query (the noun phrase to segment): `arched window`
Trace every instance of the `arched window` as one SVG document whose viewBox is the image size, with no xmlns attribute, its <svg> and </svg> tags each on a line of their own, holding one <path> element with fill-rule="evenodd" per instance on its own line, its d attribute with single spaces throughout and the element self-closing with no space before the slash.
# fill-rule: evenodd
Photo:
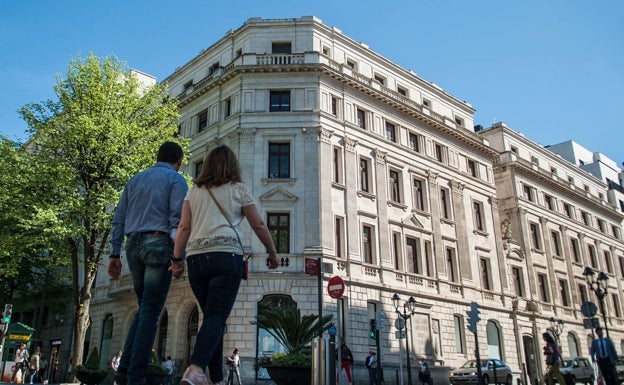
<svg viewBox="0 0 624 385">
<path fill-rule="evenodd" d="M 165 310 L 162 315 L 160 321 L 158 335 L 157 343 L 157 347 L 156 351 L 159 359 L 165 358 L 166 352 L 166 348 L 168 329 L 168 312 Z"/>
<path fill-rule="evenodd" d="M 487 333 L 488 355 L 489 358 L 494 358 L 503 359 L 502 355 L 500 337 L 500 331 L 498 325 L 492 321 L 488 321 L 486 329 Z"/>
<path fill-rule="evenodd" d="M 109 366 L 109 362 L 112 357 L 111 352 L 111 347 L 112 335 L 114 324 L 114 318 L 112 314 L 108 314 L 105 318 L 103 322 L 102 334 L 101 338 L 100 347 L 100 367 L 105 368 Z"/>
<path fill-rule="evenodd" d="M 577 338 L 574 334 L 570 333 L 568 333 L 567 339 L 569 351 L 569 355 L 572 357 L 579 356 L 581 355 L 580 352 L 579 342 Z"/>
<path fill-rule="evenodd" d="M 285 350 L 281 344 L 263 328 L 258 328 L 257 354 L 257 358 L 264 357 L 269 357 L 278 352 L 284 352 Z M 262 314 L 266 310 L 274 308 L 291 309 L 296 309 L 297 307 L 296 302 L 288 295 L 266 295 L 258 304 L 258 314 Z M 257 371 L 257 379 L 268 379 L 270 378 L 264 367 Z"/>
<path fill-rule="evenodd" d="M 191 353 L 193 352 L 196 341 L 197 336 L 199 327 L 199 312 L 197 307 L 194 307 L 190 314 L 188 321 L 187 330 L 188 330 L 187 337 L 187 348 L 185 360 L 186 363 L 190 362 Z"/>
</svg>

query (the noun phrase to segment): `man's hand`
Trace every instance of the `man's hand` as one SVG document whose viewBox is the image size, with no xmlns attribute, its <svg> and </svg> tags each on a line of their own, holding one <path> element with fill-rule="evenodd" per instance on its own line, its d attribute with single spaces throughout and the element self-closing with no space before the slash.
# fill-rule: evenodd
<svg viewBox="0 0 624 385">
<path fill-rule="evenodd" d="M 269 256 L 269 269 L 276 269 L 278 266 L 278 261 L 275 253 L 270 253 Z"/>
<path fill-rule="evenodd" d="M 168 269 L 170 271 L 171 271 L 174 278 L 179 278 L 182 274 L 184 271 L 185 266 L 185 262 L 186 261 L 183 260 L 179 261 L 172 261 Z"/>
<path fill-rule="evenodd" d="M 121 275 L 122 267 L 121 259 L 117 258 L 111 258 L 110 260 L 109 258 L 108 272 L 110 276 L 113 280 L 118 280 L 120 275 Z"/>
</svg>

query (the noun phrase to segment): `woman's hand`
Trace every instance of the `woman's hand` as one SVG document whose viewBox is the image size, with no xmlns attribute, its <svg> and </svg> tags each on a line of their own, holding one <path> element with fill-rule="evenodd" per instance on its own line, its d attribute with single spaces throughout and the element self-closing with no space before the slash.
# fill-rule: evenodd
<svg viewBox="0 0 624 385">
<path fill-rule="evenodd" d="M 179 278 L 182 274 L 184 271 L 185 263 L 184 259 L 179 261 L 172 261 L 167 271 L 171 271 L 174 278 Z"/>
</svg>

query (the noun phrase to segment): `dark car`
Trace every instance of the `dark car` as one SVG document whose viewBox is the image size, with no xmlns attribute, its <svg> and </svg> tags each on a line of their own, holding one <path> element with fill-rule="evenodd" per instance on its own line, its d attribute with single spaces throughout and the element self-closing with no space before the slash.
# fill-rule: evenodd
<svg viewBox="0 0 624 385">
<path fill-rule="evenodd" d="M 501 384 L 512 385 L 513 380 L 511 368 L 501 360 L 497 359 L 486 359 L 481 359 L 481 370 L 483 382 L 485 384 L 492 384 L 496 383 Z M 454 370 L 450 373 L 449 380 L 452 385 L 473 384 L 478 384 L 477 365 L 478 367 L 476 360 L 470 360 L 460 367 Z"/>
<path fill-rule="evenodd" d="M 561 372 L 568 385 L 572 385 L 578 382 L 593 385 L 595 379 L 595 375 L 593 367 L 589 359 L 584 357 L 563 357 L 560 369 Z"/>
</svg>

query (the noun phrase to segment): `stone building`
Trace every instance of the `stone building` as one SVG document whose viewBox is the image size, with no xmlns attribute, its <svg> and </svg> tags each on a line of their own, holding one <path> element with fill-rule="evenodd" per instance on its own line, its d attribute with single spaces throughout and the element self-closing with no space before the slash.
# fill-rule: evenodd
<svg viewBox="0 0 624 385">
<path fill-rule="evenodd" d="M 243 283 L 225 335 L 225 352 L 240 348 L 243 378 L 266 378 L 266 373 L 253 371 L 254 359 L 281 349 L 267 332 L 250 323 L 265 306 L 295 306 L 305 313 L 333 314 L 340 337 L 344 337 L 356 356 L 355 377 L 367 379 L 363 359 L 376 342 L 369 337 L 370 322 L 379 313 L 383 320 L 380 334 L 380 352 L 388 383 L 393 383 L 400 364 L 405 368 L 407 340 L 413 374 L 418 361 L 426 358 L 438 380 L 447 381 L 448 370 L 474 358 L 475 338 L 467 329 L 470 302 L 479 303 L 481 320 L 477 325 L 481 357 L 500 357 L 520 376 L 528 360 L 530 377 L 542 375 L 540 334 L 550 326 L 550 317 L 564 318 L 566 334 L 574 336 L 579 353 L 587 353 L 586 335 L 579 313 L 582 262 L 571 260 L 569 241 L 575 233 L 580 245 L 592 238 L 597 254 L 608 250 L 614 258 L 624 249 L 621 239 L 584 226 L 537 203 L 547 193 L 560 204 L 574 205 L 613 226 L 621 226 L 623 215 L 594 196 L 606 185 L 503 126 L 475 133 L 472 106 L 375 52 L 313 16 L 294 19 L 250 19 L 237 29 L 232 30 L 165 79 L 180 105 L 180 133 L 192 140 L 187 173 L 194 177 L 203 166 L 203 156 L 217 144 L 227 144 L 238 154 L 246 182 L 273 234 L 281 263 L 277 273 L 266 269 L 265 251 L 248 226 L 244 228 L 243 245 L 253 256 L 249 280 Z M 98 277 L 91 308 L 91 342 L 111 357 L 120 346 L 136 309 L 129 272 L 126 266 L 121 281 L 109 282 L 104 266 Z M 175 358 L 178 370 L 185 368 L 194 343 L 201 316 L 185 276 L 174 281 L 161 320 L 155 350 Z M 589 184 L 591 195 L 563 179 L 558 179 L 513 152 L 509 143 L 555 168 Z M 398 311 L 411 296 L 415 301 L 404 340 L 394 325 L 398 317 L 392 299 L 395 294 L 400 297 Z M 343 298 L 330 299 L 326 286 L 330 277 L 339 276 L 346 283 Z M 321 261 L 322 279 L 306 273 L 306 261 Z M 610 314 L 614 336 L 622 337 L 621 314 Z M 614 293 L 621 293 L 622 270 L 616 268 L 611 288 Z M 533 223 L 539 226 L 541 244 L 533 248 L 530 237 Z M 560 244 L 556 255 L 551 249 L 551 233 L 557 231 Z M 557 287 L 561 281 L 567 282 L 566 298 Z M 579 261 L 585 261 L 587 251 L 579 249 Z M 524 196 L 526 183 L 535 201 Z M 562 345 L 571 347 L 570 336 Z"/>
</svg>

